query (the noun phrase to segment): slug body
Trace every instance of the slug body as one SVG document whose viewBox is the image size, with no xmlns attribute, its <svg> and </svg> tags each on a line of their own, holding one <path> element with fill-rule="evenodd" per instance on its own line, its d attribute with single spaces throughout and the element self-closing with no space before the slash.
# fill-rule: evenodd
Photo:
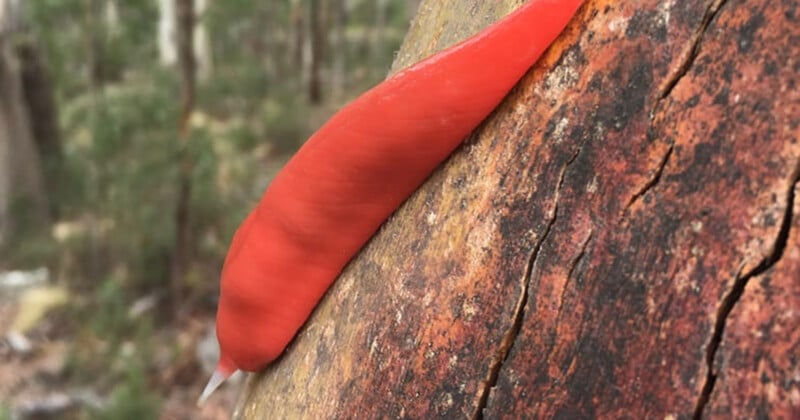
<svg viewBox="0 0 800 420">
<path fill-rule="evenodd" d="M 345 266 L 369 240 L 379 227 L 491 112 L 561 32 L 583 1 L 579 0 L 530 0 L 511 14 L 471 38 L 394 75 L 347 105 L 320 128 L 274 178 L 257 206 L 237 230 L 223 268 L 216 330 L 222 352 L 217 371 L 204 394 L 204 398 L 235 370 L 257 371 L 280 355 Z"/>
</svg>

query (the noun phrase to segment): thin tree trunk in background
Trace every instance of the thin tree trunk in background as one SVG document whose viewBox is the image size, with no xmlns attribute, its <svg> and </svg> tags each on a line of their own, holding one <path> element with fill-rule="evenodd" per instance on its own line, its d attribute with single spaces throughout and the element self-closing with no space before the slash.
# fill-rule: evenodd
<svg viewBox="0 0 800 420">
<path fill-rule="evenodd" d="M 308 97 L 311 104 L 318 104 L 322 102 L 322 91 L 321 70 L 324 53 L 324 27 L 321 10 L 320 0 L 309 0 L 309 14 L 310 46 L 311 50 L 310 55 L 308 88 Z"/>
<path fill-rule="evenodd" d="M 194 0 L 193 5 L 194 10 L 193 23 L 193 50 L 196 70 L 196 78 L 200 81 L 204 82 L 210 79 L 213 73 L 213 58 L 210 37 L 207 26 L 203 20 L 208 8 L 209 0 Z M 157 35 L 157 41 L 160 63 L 167 68 L 178 64 L 179 58 L 178 34 L 176 10 L 176 0 L 159 0 L 159 21 Z"/>
<path fill-rule="evenodd" d="M 178 193 L 175 211 L 175 242 L 171 266 L 171 282 L 176 314 L 180 313 L 180 303 L 183 297 L 183 283 L 188 267 L 190 235 L 190 213 L 192 162 L 188 149 L 190 136 L 190 120 L 195 103 L 196 65 L 193 47 L 194 21 L 194 9 L 193 0 L 176 0 L 178 47 L 181 83 L 181 94 L 182 108 L 179 127 L 180 155 L 180 169 L 178 183 Z"/>
<path fill-rule="evenodd" d="M 86 25 L 88 29 L 86 42 L 88 55 L 87 60 L 88 64 L 87 71 L 87 77 L 90 85 L 94 88 L 102 87 L 105 78 L 103 64 L 103 54 L 104 26 L 101 22 L 102 5 L 100 0 L 85 0 Z"/>
<path fill-rule="evenodd" d="M 255 19 L 259 22 L 263 22 L 264 27 L 269 28 L 269 30 L 255 30 L 248 37 L 247 42 L 249 48 L 256 57 L 263 63 L 264 71 L 267 77 L 280 79 L 286 74 L 285 70 L 287 62 L 285 51 L 278 51 L 282 47 L 288 49 L 291 41 L 278 39 L 278 34 L 281 30 L 280 25 L 290 25 L 290 22 L 278 22 L 277 10 L 280 6 L 270 2 L 261 2 L 256 10 Z"/>
<path fill-rule="evenodd" d="M 375 17 L 374 34 L 371 47 L 371 58 L 373 66 L 372 67 L 377 70 L 375 71 L 384 72 L 378 76 L 385 76 L 385 70 L 381 68 L 380 64 L 386 47 L 386 31 L 388 8 L 389 3 L 388 0 L 376 0 L 375 5 Z"/>
<path fill-rule="evenodd" d="M 349 0 L 335 0 L 332 5 L 333 23 L 333 37 L 332 42 L 333 60 L 333 66 L 331 78 L 331 90 L 334 100 L 341 100 L 347 88 L 347 79 L 346 75 L 347 65 L 348 45 L 346 37 L 346 29 L 349 18 Z"/>
<path fill-rule="evenodd" d="M 305 36 L 305 21 L 302 3 L 298 0 L 291 0 L 290 7 L 290 27 L 289 31 L 291 38 L 289 41 L 290 45 L 289 52 L 289 68 L 294 69 L 295 73 L 301 71 L 305 68 L 304 64 Z"/>
<path fill-rule="evenodd" d="M 0 97 L 0 249 L 4 248 L 10 228 L 11 182 L 10 157 L 10 142 L 12 137 L 8 132 L 9 125 L 5 120 L 8 118 L 6 110 L 11 108 L 6 104 L 9 95 L 5 94 Z M 4 40 L 4 34 L 0 31 L 0 87 L 4 92 L 8 92 L 6 85 L 8 77 L 7 72 L 7 66 L 2 55 Z M 4 16 L 2 16 L 4 3 L 0 0 L 0 30 L 3 28 Z"/>
<path fill-rule="evenodd" d="M 11 136 L 7 132 L 8 126 L 5 120 L 6 116 L 0 111 L 0 250 L 4 249 L 10 232 L 11 188 L 10 153 L 10 142 Z M 3 99 L 0 97 L 0 110 L 3 109 Z M 0 71 L 1 73 L 5 63 L 0 62 Z M 0 78 L 4 75 L 0 73 Z M 4 84 L 1 79 L 0 84 Z"/>
<path fill-rule="evenodd" d="M 86 71 L 86 76 L 89 87 L 90 109 L 88 118 L 91 123 L 92 140 L 94 143 L 100 112 L 100 97 L 102 93 L 102 86 L 97 77 L 96 64 L 99 59 L 100 38 L 97 34 L 97 21 L 98 17 L 97 0 L 86 0 L 83 2 L 85 17 L 85 28 L 82 33 L 86 51 L 86 60 L 88 64 Z M 100 274 L 100 234 L 98 226 L 97 214 L 91 212 L 86 215 L 86 222 L 88 226 L 88 246 L 89 250 L 88 271 L 90 278 L 97 278 Z M 88 166 L 87 196 L 90 203 L 100 204 L 100 186 L 98 162 L 90 159 Z"/>
<path fill-rule="evenodd" d="M 107 29 L 108 33 L 112 35 L 118 35 L 120 32 L 120 24 L 119 9 L 118 5 L 117 0 L 106 0 L 104 5 L 103 14 L 103 20 L 104 24 Z"/>
<path fill-rule="evenodd" d="M 207 82 L 211 78 L 213 71 L 213 59 L 210 38 L 207 25 L 205 23 L 204 18 L 208 8 L 209 0 L 195 0 L 194 5 L 195 14 L 193 46 L 196 63 L 197 79 L 201 82 Z"/>
<path fill-rule="evenodd" d="M 171 66 L 176 64 L 178 60 L 177 55 L 176 25 L 177 21 L 175 7 L 175 0 L 159 0 L 159 6 L 158 43 L 159 58 L 162 65 L 167 66 Z"/>
</svg>

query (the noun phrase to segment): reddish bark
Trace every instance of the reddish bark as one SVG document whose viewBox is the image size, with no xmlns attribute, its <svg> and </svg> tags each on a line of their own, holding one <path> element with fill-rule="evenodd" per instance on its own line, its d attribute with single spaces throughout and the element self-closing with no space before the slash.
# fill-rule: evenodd
<svg viewBox="0 0 800 420">
<path fill-rule="evenodd" d="M 677 2 L 588 0 L 566 33 L 483 127 L 391 219 L 345 272 L 282 359 L 252 379 L 238 409 L 238 418 L 285 417 L 444 417 L 535 418 L 561 417 L 654 418 L 797 416 L 800 399 L 798 378 L 800 231 L 795 190 L 800 172 L 800 30 L 797 1 L 727 0 Z M 511 2 L 426 1 L 399 56 L 400 67 L 471 33 L 510 9 Z"/>
</svg>

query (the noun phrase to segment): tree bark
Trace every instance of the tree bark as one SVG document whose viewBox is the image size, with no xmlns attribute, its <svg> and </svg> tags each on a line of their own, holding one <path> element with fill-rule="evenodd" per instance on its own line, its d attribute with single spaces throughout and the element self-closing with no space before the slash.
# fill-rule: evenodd
<svg viewBox="0 0 800 420">
<path fill-rule="evenodd" d="M 159 8 L 159 19 L 157 35 L 157 42 L 160 62 L 163 66 L 171 67 L 179 64 L 179 46 L 178 21 L 176 0 L 158 0 Z M 193 5 L 194 12 L 193 19 L 193 39 L 192 37 L 194 60 L 196 68 L 197 78 L 200 82 L 205 82 L 211 79 L 213 72 L 213 58 L 211 48 L 211 38 L 204 20 L 209 4 L 209 0 L 194 0 Z"/>
<path fill-rule="evenodd" d="M 24 231 L 38 231 L 49 226 L 48 207 L 48 199 L 44 185 L 40 158 L 31 128 L 31 117 L 24 95 L 19 61 L 10 43 L 3 34 L 5 28 L 0 27 L 0 93 L 0 159 L 0 246 L 8 246 L 10 238 Z"/>
<path fill-rule="evenodd" d="M 161 64 L 165 66 L 172 66 L 176 64 L 178 60 L 177 43 L 177 36 L 176 25 L 177 21 L 175 7 L 176 9 L 176 0 L 158 0 L 159 8 L 159 19 L 157 36 L 159 56 Z"/>
<path fill-rule="evenodd" d="M 20 0 L 0 0 L 0 36 L 10 34 L 24 29 L 25 3 Z"/>
<path fill-rule="evenodd" d="M 171 264 L 171 275 L 172 293 L 175 304 L 176 315 L 180 313 L 183 291 L 183 283 L 188 267 L 189 260 L 190 228 L 190 209 L 192 185 L 192 176 L 193 164 L 189 150 L 189 144 L 191 132 L 191 118 L 195 105 L 196 66 L 193 40 L 195 16 L 193 0 L 176 0 L 177 25 L 178 33 L 178 48 L 181 83 L 181 115 L 179 125 L 180 154 L 177 196 L 175 211 L 175 242 Z"/>
<path fill-rule="evenodd" d="M 307 46 L 305 10 L 304 3 L 299 0 L 290 0 L 289 10 L 290 28 L 291 39 L 289 41 L 290 46 L 288 50 L 289 54 L 289 68 L 301 72 L 300 79 L 304 82 L 309 79 L 307 73 L 306 56 Z M 305 87 L 305 83 L 301 84 Z"/>
<path fill-rule="evenodd" d="M 209 0 L 194 0 L 194 6 L 195 20 L 194 24 L 193 45 L 197 70 L 198 79 L 201 83 L 210 81 L 213 74 L 213 59 L 211 43 L 211 38 L 209 32 L 208 27 L 205 23 L 205 18 L 209 5 Z"/>
<path fill-rule="evenodd" d="M 326 40 L 325 38 L 326 28 L 324 22 L 320 0 L 309 0 L 309 15 L 310 45 L 311 51 L 309 67 L 309 73 L 308 94 L 309 102 L 313 104 L 320 104 L 323 98 L 322 91 L 322 63 L 324 59 L 325 47 Z"/>
<path fill-rule="evenodd" d="M 24 98 L 24 103 L 27 109 L 27 113 L 35 124 L 31 124 L 31 131 L 41 160 L 42 172 L 48 197 L 55 198 L 49 200 L 49 216 L 54 220 L 59 217 L 58 196 L 64 192 L 60 187 L 63 174 L 63 162 L 64 158 L 61 134 L 58 121 L 58 111 L 55 99 L 53 82 L 45 60 L 41 52 L 32 41 L 20 41 L 15 48 L 20 64 L 20 73 Z"/>
<path fill-rule="evenodd" d="M 344 272 L 282 358 L 250 380 L 236 411 L 236 418 L 472 417 L 503 418 L 794 418 L 800 414 L 800 310 L 800 230 L 798 186 L 800 175 L 800 49 L 797 1 L 696 0 L 683 2 L 587 0 L 567 30 L 489 119 L 467 140 L 466 144 L 403 205 Z M 399 69 L 472 33 L 517 6 L 521 1 L 425 0 L 394 66 Z"/>
<path fill-rule="evenodd" d="M 331 48 L 333 59 L 330 82 L 332 96 L 335 101 L 340 101 L 344 96 L 347 89 L 347 77 L 346 73 L 348 61 L 349 46 L 347 40 L 346 31 L 349 19 L 350 12 L 348 4 L 348 0 L 336 0 L 331 3 L 332 15 L 332 37 Z"/>
<path fill-rule="evenodd" d="M 370 50 L 372 63 L 373 67 L 377 67 L 379 62 L 380 64 L 386 48 L 386 31 L 389 2 L 388 0 L 374 0 L 375 14 L 375 19 L 370 44 Z M 386 73 L 381 69 L 382 74 Z"/>
<path fill-rule="evenodd" d="M 86 32 L 87 62 L 87 78 L 92 89 L 96 91 L 101 89 L 105 84 L 109 77 L 107 65 L 104 59 L 106 46 L 107 30 L 102 19 L 102 5 L 101 0 L 85 0 L 84 5 Z"/>
</svg>

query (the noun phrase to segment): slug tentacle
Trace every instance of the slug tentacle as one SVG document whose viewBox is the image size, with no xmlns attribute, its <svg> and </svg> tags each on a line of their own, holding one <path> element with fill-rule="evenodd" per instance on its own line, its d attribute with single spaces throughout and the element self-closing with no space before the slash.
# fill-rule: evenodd
<svg viewBox="0 0 800 420">
<path fill-rule="evenodd" d="M 213 373 L 197 402 L 198 406 L 202 405 L 219 386 L 227 380 L 233 372 L 227 374 L 222 371 L 218 368 Z"/>
<path fill-rule="evenodd" d="M 236 369 L 255 371 L 264 367 L 280 355 L 345 266 L 388 218 L 495 108 L 561 32 L 583 1 L 579 0 L 530 0 L 506 17 L 472 37 L 394 75 L 351 102 L 321 127 L 274 178 L 257 206 L 236 233 L 223 269 L 217 325 L 222 361 L 201 400 Z"/>
</svg>

